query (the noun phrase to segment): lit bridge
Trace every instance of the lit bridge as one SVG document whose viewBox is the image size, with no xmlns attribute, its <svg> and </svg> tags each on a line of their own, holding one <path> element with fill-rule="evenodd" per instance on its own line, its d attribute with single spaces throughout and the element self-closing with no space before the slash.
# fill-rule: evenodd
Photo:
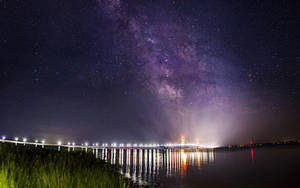
<svg viewBox="0 0 300 188">
<path fill-rule="evenodd" d="M 67 151 L 78 149 L 86 150 L 86 151 L 90 150 L 95 151 L 93 150 L 104 149 L 163 149 L 212 149 L 217 147 L 218 146 L 210 145 L 204 145 L 189 143 L 180 143 L 172 144 L 174 143 L 160 144 L 141 144 L 143 143 L 138 144 L 134 143 L 135 144 L 128 143 L 126 144 L 122 143 L 116 144 L 118 143 L 104 143 L 100 144 L 98 143 L 94 143 L 90 144 L 87 142 L 81 144 L 77 144 L 74 142 L 70 142 L 64 143 L 60 141 L 58 141 L 55 143 L 48 143 L 44 140 L 38 140 L 30 141 L 25 138 L 19 139 L 19 137 L 15 137 L 14 139 L 7 139 L 4 135 L 0 140 L 0 142 L 5 143 L 11 143 L 16 145 L 20 144 L 25 145 L 33 145 L 36 147 L 40 147 L 45 148 L 43 147 L 51 148 L 55 147 L 59 150 L 61 150 L 61 148 L 65 148 L 69 150 Z"/>
</svg>

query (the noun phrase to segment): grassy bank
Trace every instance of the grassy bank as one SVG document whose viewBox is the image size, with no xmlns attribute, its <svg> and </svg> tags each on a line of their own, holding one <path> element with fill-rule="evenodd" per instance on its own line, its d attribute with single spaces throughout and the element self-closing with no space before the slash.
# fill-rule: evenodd
<svg viewBox="0 0 300 188">
<path fill-rule="evenodd" d="M 30 146 L 24 146 L 20 145 L 16 146 L 11 144 L 4 144 L 0 143 L 0 159 L 1 163 L 0 170 L 0 188 L 17 188 L 21 187 L 40 188 L 90 188 L 94 187 L 105 188 L 116 188 L 120 187 L 124 188 L 135 187 L 132 182 L 125 179 L 119 174 L 115 166 L 110 165 L 99 159 L 96 159 L 92 153 L 87 153 L 79 151 L 71 152 L 63 151 L 59 152 L 54 150 L 37 148 Z"/>
</svg>

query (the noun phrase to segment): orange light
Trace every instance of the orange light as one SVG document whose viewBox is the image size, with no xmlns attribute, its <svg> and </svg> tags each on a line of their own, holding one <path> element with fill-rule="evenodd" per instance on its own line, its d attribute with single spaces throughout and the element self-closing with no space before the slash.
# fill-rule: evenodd
<svg viewBox="0 0 300 188">
<path fill-rule="evenodd" d="M 182 166 L 181 177 L 182 177 L 186 176 L 187 164 L 187 155 L 182 148 L 181 153 L 182 163 L 183 161 Z"/>
<path fill-rule="evenodd" d="M 201 164 L 200 157 L 200 153 L 201 152 L 197 151 L 197 157 L 198 165 L 198 169 L 199 171 Z"/>
</svg>

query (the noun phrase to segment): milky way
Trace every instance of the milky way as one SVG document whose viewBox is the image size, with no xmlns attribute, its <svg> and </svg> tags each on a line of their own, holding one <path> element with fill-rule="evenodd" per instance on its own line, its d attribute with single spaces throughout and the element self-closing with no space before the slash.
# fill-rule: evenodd
<svg viewBox="0 0 300 188">
<path fill-rule="evenodd" d="M 235 74 L 234 70 L 229 63 L 224 60 L 224 58 L 212 55 L 206 49 L 214 49 L 213 44 L 201 42 L 201 33 L 196 34 L 191 30 L 176 22 L 172 16 L 167 14 L 165 10 L 157 5 L 149 4 L 137 6 L 129 13 L 130 5 L 120 1 L 99 1 L 100 12 L 110 20 L 111 26 L 115 28 L 115 34 L 120 38 L 125 38 L 130 41 L 121 50 L 131 55 L 138 62 L 139 69 L 145 76 L 143 83 L 146 89 L 147 89 L 158 98 L 160 104 L 164 114 L 168 120 L 168 125 L 154 124 L 157 130 L 169 131 L 169 137 L 175 139 L 181 135 L 185 135 L 192 141 L 199 140 L 203 142 L 214 144 L 219 144 L 220 138 L 225 139 L 219 134 L 226 134 L 226 130 L 231 129 L 230 125 L 239 107 L 231 104 L 240 100 L 227 97 L 233 91 L 229 91 L 235 83 L 233 77 L 227 76 Z"/>
</svg>

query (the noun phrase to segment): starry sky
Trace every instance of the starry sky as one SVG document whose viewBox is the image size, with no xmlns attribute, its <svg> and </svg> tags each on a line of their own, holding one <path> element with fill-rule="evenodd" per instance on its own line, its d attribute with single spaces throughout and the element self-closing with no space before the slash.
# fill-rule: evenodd
<svg viewBox="0 0 300 188">
<path fill-rule="evenodd" d="M 25 136 L 29 138 L 40 138 L 82 141 L 86 140 L 115 142 L 157 142 L 176 141 L 181 135 L 185 135 L 187 140 L 193 142 L 198 139 L 200 143 L 219 145 L 238 143 L 246 143 L 252 140 L 259 142 L 286 137 L 300 137 L 300 14 L 298 1 L 265 1 L 253 0 L 247 1 L 193 0 L 44 0 L 0 0 L 0 133 L 9 136 Z"/>
</svg>

